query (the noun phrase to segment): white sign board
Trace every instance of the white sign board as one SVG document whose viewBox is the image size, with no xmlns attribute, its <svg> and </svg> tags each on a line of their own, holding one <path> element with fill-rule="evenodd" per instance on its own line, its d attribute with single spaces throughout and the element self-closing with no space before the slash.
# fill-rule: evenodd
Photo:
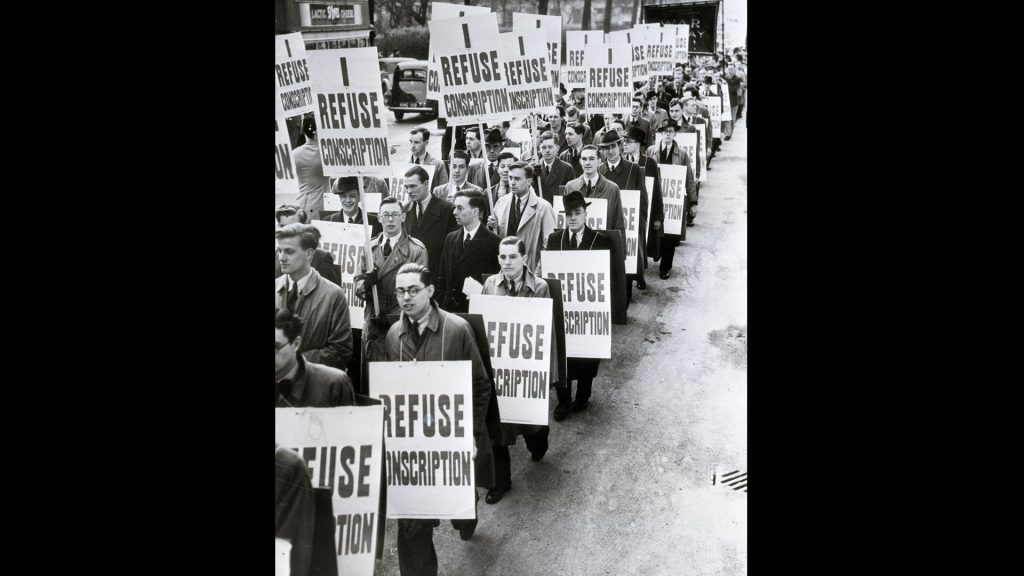
<svg viewBox="0 0 1024 576">
<path fill-rule="evenodd" d="M 384 409 L 385 461 L 385 476 L 387 483 L 387 517 L 403 519 L 475 519 L 475 482 L 473 420 L 472 361 L 387 362 L 369 362 L 370 395 L 382 401 Z"/>
<path fill-rule="evenodd" d="M 543 15 L 513 12 L 513 24 L 512 31 L 516 32 L 528 30 L 542 30 L 545 34 L 545 38 L 548 54 L 548 67 L 550 74 L 553 96 L 558 94 L 560 85 L 562 21 L 561 15 Z"/>
<path fill-rule="evenodd" d="M 673 26 L 665 28 L 647 28 L 647 62 L 649 75 L 658 77 L 671 76 L 673 72 L 675 45 L 675 36 L 676 30 Z"/>
<path fill-rule="evenodd" d="M 275 158 L 276 162 L 275 177 L 275 194 L 299 194 L 297 175 L 289 135 L 285 119 L 282 117 L 275 120 Z"/>
<path fill-rule="evenodd" d="M 500 56 L 501 44 L 495 15 L 489 13 L 429 22 L 431 41 L 437 61 L 441 96 L 437 104 L 451 124 L 465 124 L 485 122 L 498 122 L 512 117 L 507 90 L 508 86 Z"/>
<path fill-rule="evenodd" d="M 314 101 L 309 69 L 307 65 L 305 45 L 300 32 L 275 36 L 275 70 L 278 107 L 284 117 L 292 117 L 315 111 Z"/>
<path fill-rule="evenodd" d="M 620 196 L 625 226 L 625 274 L 637 274 L 639 252 L 641 190 L 620 190 Z"/>
<path fill-rule="evenodd" d="M 468 6 L 461 4 L 431 2 L 431 13 L 430 22 L 451 18 L 455 18 L 469 15 L 490 13 L 490 8 L 481 6 Z M 430 100 L 440 100 L 440 82 L 438 78 L 437 62 L 434 56 L 433 41 L 428 47 L 428 88 L 426 97 Z M 442 110 L 439 105 L 439 112 Z"/>
<path fill-rule="evenodd" d="M 585 106 L 589 114 L 612 113 L 620 113 L 630 109 L 633 94 L 631 73 L 632 61 L 632 52 L 628 44 L 605 44 L 598 46 L 588 46 L 585 51 L 585 61 L 587 78 Z"/>
<path fill-rule="evenodd" d="M 685 217 L 686 184 L 688 167 L 683 165 L 665 164 L 659 164 L 664 212 L 663 228 L 665 234 L 681 235 Z"/>
<path fill-rule="evenodd" d="M 330 539 L 335 543 L 339 574 L 373 576 L 376 552 L 381 543 L 377 540 L 378 525 L 385 520 L 379 516 L 383 417 L 384 411 L 382 406 L 348 406 L 332 408 L 277 408 L 275 414 L 275 439 L 281 447 L 295 451 L 307 463 L 313 488 L 331 488 L 332 498 L 334 536 Z"/>
<path fill-rule="evenodd" d="M 545 32 L 538 29 L 526 29 L 519 32 L 512 32 L 500 34 L 502 50 L 501 55 L 508 87 L 507 93 L 511 110 L 516 114 L 548 113 L 555 104 L 550 84 L 548 54 L 545 45 Z"/>
<path fill-rule="evenodd" d="M 566 357 L 611 359 L 611 277 L 609 271 L 610 258 L 608 250 L 548 250 L 543 253 L 543 272 L 545 277 L 559 279 L 562 288 L 566 339 Z"/>
<path fill-rule="evenodd" d="M 384 116 L 386 109 L 382 95 L 377 50 L 373 47 L 357 48 L 310 51 L 307 56 L 311 73 L 314 96 L 317 107 L 315 114 L 323 172 L 328 177 L 362 174 L 385 175 L 391 173 L 387 124 Z"/>
<path fill-rule="evenodd" d="M 362 329 L 364 322 L 364 302 L 355 295 L 355 277 L 358 273 L 358 263 L 360 258 L 365 259 L 366 238 L 363 225 L 318 220 L 314 220 L 309 223 L 319 230 L 321 234 L 321 248 L 331 253 L 334 257 L 335 264 L 340 267 L 341 277 L 341 287 L 349 306 L 350 320 L 352 329 Z"/>
<path fill-rule="evenodd" d="M 587 74 L 585 64 L 585 48 L 590 46 L 603 44 L 603 31 L 566 31 L 566 64 L 563 68 L 563 77 L 562 82 L 568 91 L 578 88 L 587 89 Z"/>
<path fill-rule="evenodd" d="M 626 44 L 631 52 L 632 58 L 632 65 L 630 73 L 630 82 L 646 82 L 648 78 L 648 64 L 646 52 L 646 30 L 642 28 L 634 28 L 609 33 L 608 38 L 608 43 L 613 45 L 618 44 Z"/>
<path fill-rule="evenodd" d="M 528 298 L 475 294 L 470 298 L 469 313 L 482 314 L 490 346 L 490 355 L 502 423 L 548 425 L 550 372 L 553 334 L 552 323 L 552 300 L 548 298 Z"/>
</svg>

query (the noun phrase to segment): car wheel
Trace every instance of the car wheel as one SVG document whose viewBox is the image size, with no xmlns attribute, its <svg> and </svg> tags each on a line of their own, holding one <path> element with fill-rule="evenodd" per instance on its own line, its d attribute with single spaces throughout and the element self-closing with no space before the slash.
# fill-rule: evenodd
<svg viewBox="0 0 1024 576">
<path fill-rule="evenodd" d="M 402 120 L 404 116 L 404 112 L 400 111 L 394 111 L 394 114 L 397 121 L 401 121 Z"/>
</svg>

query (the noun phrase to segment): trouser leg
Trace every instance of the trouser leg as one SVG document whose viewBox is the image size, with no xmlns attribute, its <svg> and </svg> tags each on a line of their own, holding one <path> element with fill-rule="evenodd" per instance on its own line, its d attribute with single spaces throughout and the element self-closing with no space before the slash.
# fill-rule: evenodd
<svg viewBox="0 0 1024 576">
<path fill-rule="evenodd" d="M 542 426 L 540 430 L 532 434 L 525 434 L 523 435 L 528 451 L 533 455 L 545 453 L 549 447 L 548 438 L 550 430 L 550 426 Z"/>
<path fill-rule="evenodd" d="M 401 576 L 437 576 L 438 570 L 438 564 L 436 552 L 433 541 L 433 529 L 439 523 L 435 520 L 399 519 L 397 542 L 400 572 Z"/>
<path fill-rule="evenodd" d="M 582 404 L 588 401 L 591 395 L 593 378 L 581 378 L 579 381 L 577 390 L 576 399 L 576 404 Z"/>
<path fill-rule="evenodd" d="M 573 381 L 569 380 L 565 387 L 556 387 L 555 389 L 559 404 L 571 404 L 571 392 L 572 382 Z"/>
<path fill-rule="evenodd" d="M 495 475 L 496 479 L 495 488 L 506 491 L 511 489 L 510 453 L 508 446 L 493 445 L 492 450 L 494 459 Z"/>
<path fill-rule="evenodd" d="M 678 235 L 669 235 L 667 234 L 662 236 L 660 249 L 661 251 L 661 259 L 659 263 L 659 272 L 664 273 L 670 271 L 673 265 L 677 239 Z"/>
</svg>

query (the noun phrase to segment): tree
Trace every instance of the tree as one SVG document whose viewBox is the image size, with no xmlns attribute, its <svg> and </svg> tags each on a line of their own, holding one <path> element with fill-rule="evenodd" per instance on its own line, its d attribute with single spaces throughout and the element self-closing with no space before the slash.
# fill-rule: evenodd
<svg viewBox="0 0 1024 576">
<path fill-rule="evenodd" d="M 591 0 L 584 0 L 583 8 L 582 21 L 581 26 L 582 30 L 591 30 Z"/>
</svg>

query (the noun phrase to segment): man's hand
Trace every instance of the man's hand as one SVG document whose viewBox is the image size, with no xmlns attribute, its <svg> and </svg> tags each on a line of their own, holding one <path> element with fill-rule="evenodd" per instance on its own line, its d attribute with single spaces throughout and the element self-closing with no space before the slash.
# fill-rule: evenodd
<svg viewBox="0 0 1024 576">
<path fill-rule="evenodd" d="M 652 221 L 653 227 L 655 231 L 656 231 L 660 230 L 661 226 L 661 221 Z"/>
<path fill-rule="evenodd" d="M 369 290 L 374 286 L 379 284 L 379 280 L 377 274 L 377 268 L 364 275 L 363 280 L 364 291 Z"/>
<path fill-rule="evenodd" d="M 472 458 L 475 460 L 477 456 L 477 444 L 475 438 L 474 439 L 473 450 L 472 454 Z"/>
<path fill-rule="evenodd" d="M 492 231 L 497 229 L 498 222 L 496 218 L 492 213 L 488 218 L 487 223 L 488 229 L 489 227 Z"/>
</svg>

